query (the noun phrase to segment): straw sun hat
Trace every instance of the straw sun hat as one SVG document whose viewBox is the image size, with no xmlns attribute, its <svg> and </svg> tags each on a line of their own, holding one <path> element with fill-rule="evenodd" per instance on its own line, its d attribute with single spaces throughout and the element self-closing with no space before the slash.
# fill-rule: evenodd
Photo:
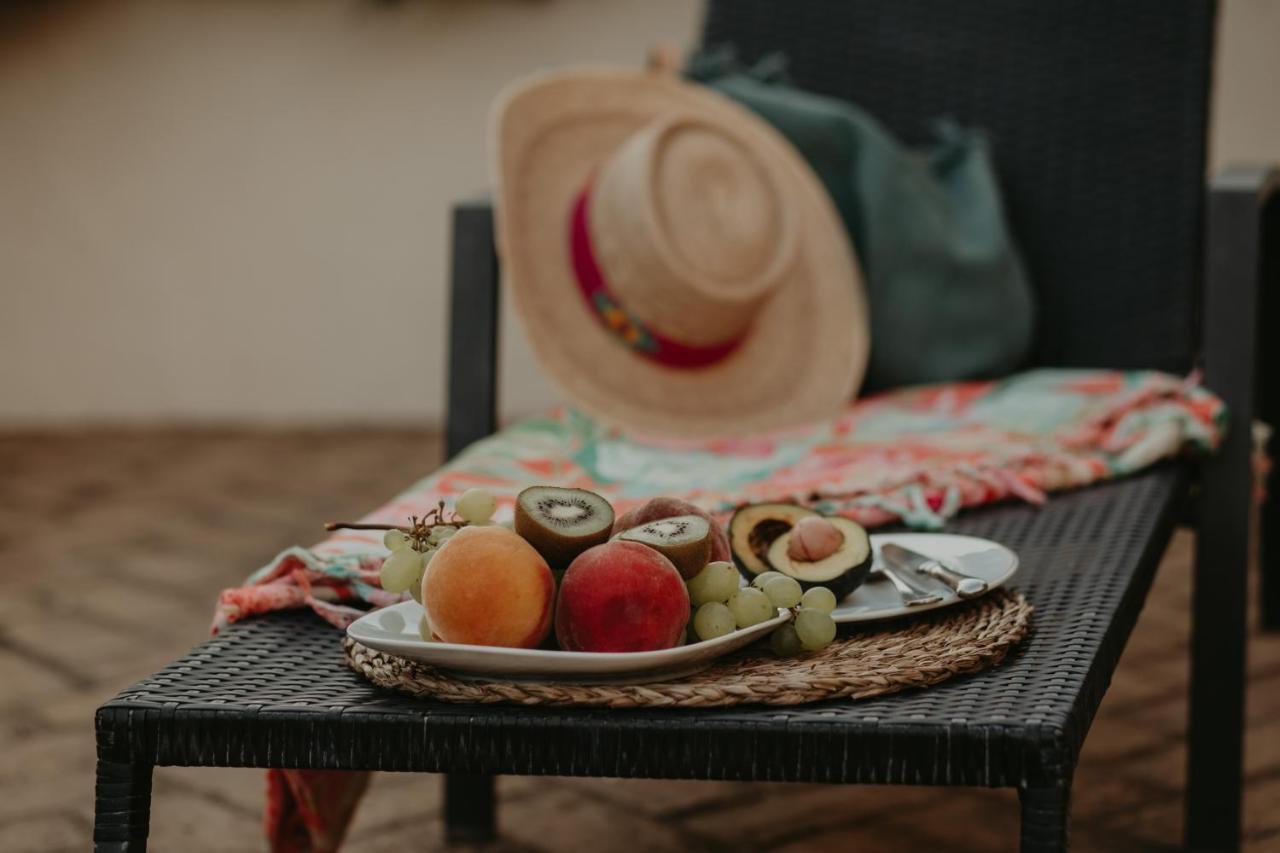
<svg viewBox="0 0 1280 853">
<path fill-rule="evenodd" d="M 505 275 L 529 340 L 544 369 L 569 400 L 605 420 L 647 435 L 685 437 L 739 434 L 830 417 L 857 391 L 866 365 L 869 337 L 861 279 L 843 226 L 819 181 L 795 150 L 765 122 L 720 96 L 661 71 L 584 70 L 541 76 L 521 83 L 500 97 L 495 114 L 498 244 Z"/>
</svg>

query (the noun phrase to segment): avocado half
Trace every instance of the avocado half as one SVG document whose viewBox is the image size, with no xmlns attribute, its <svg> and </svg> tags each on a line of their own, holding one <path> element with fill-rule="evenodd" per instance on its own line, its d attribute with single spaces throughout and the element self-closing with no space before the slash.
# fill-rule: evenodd
<svg viewBox="0 0 1280 853">
<path fill-rule="evenodd" d="M 796 579 L 804 589 L 820 585 L 830 589 L 838 601 L 847 595 L 864 582 L 872 567 L 873 553 L 868 535 L 862 526 L 844 517 L 833 516 L 825 518 L 843 534 L 843 541 L 834 553 L 820 560 L 809 562 L 792 559 L 788 553 L 791 535 L 790 530 L 773 541 L 766 556 L 773 569 Z"/>
<path fill-rule="evenodd" d="M 768 554 L 770 547 L 777 538 L 786 533 L 803 517 L 820 515 L 812 510 L 795 504 L 783 503 L 762 503 L 745 506 L 736 511 L 729 523 L 729 534 L 731 554 L 739 570 L 750 583 L 758 575 L 775 569 L 769 564 Z"/>
<path fill-rule="evenodd" d="M 764 503 L 744 506 L 734 514 L 729 525 L 729 536 L 732 555 L 741 574 L 749 581 L 767 571 L 777 571 L 797 579 L 803 589 L 820 586 L 830 589 L 839 601 L 864 582 L 872 566 L 873 554 L 867 532 L 857 523 L 841 517 L 824 516 L 808 508 L 788 503 Z M 844 539 L 837 551 L 822 560 L 811 562 L 792 560 L 787 553 L 791 528 L 801 519 L 808 516 L 825 517 L 844 534 Z"/>
</svg>

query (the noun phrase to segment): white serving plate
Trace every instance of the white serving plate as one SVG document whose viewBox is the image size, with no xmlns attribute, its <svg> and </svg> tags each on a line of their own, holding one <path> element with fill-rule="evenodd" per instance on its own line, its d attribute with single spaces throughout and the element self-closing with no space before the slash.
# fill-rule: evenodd
<svg viewBox="0 0 1280 853">
<path fill-rule="evenodd" d="M 893 543 L 938 560 L 950 569 L 988 581 L 988 593 L 1006 584 L 1016 573 L 1019 561 L 1014 551 L 993 541 L 964 535 L 937 533 L 893 533 L 889 534 L 871 534 L 870 539 L 875 555 L 875 567 L 881 565 L 880 549 L 884 544 Z M 873 570 L 868 580 L 839 602 L 832 615 L 837 624 L 872 621 L 925 612 L 953 605 L 961 600 L 938 581 L 903 570 L 899 571 L 926 588 L 943 593 L 943 599 L 936 604 L 905 607 L 891 582 Z"/>
<path fill-rule="evenodd" d="M 421 639 L 417 628 L 424 609 L 414 601 L 406 601 L 365 615 L 348 626 L 348 636 L 367 647 L 449 670 L 460 677 L 481 678 L 499 677 L 510 680 L 551 680 L 591 683 L 618 681 L 633 683 L 660 681 L 689 674 L 704 668 L 717 658 L 741 648 L 766 635 L 789 618 L 783 610 L 766 622 L 711 640 L 653 652 L 597 653 L 508 648 L 428 642 Z"/>
<path fill-rule="evenodd" d="M 412 600 L 368 613 L 350 625 L 347 632 L 352 639 L 367 647 L 445 669 L 463 678 L 521 680 L 550 680 L 590 683 L 617 681 L 637 683 L 667 680 L 703 669 L 716 659 L 765 636 L 789 617 L 783 610 L 772 620 L 715 639 L 654 652 L 592 653 L 466 645 L 422 641 L 417 629 L 424 609 Z M 872 534 L 871 541 L 879 562 L 879 547 L 890 541 L 939 560 L 951 568 L 988 581 L 991 591 L 1008 582 L 1017 569 L 1018 558 L 1010 549 L 988 540 L 958 534 Z M 832 615 L 837 623 L 865 622 L 924 612 L 958 603 L 959 598 L 949 593 L 937 604 L 905 608 L 892 584 L 874 574 L 861 586 L 840 602 Z M 929 578 L 915 577 L 923 586 L 946 589 Z"/>
</svg>

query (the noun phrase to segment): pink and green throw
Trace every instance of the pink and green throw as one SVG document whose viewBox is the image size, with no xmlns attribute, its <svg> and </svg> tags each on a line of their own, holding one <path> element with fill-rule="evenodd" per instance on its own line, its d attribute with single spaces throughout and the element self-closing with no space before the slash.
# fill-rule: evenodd
<svg viewBox="0 0 1280 853">
<path fill-rule="evenodd" d="M 750 437 L 712 441 L 659 441 L 621 434 L 566 408 L 525 420 L 481 441 L 368 516 L 365 521 L 400 523 L 474 486 L 483 486 L 499 496 L 498 520 L 509 519 L 515 494 L 531 483 L 584 487 L 606 495 L 619 513 L 658 494 L 682 497 L 726 517 L 738 504 L 763 501 L 794 501 L 851 517 L 869 527 L 898 521 L 919 529 L 939 529 L 960 510 L 1009 499 L 1041 504 L 1049 493 L 1128 474 L 1188 451 L 1210 451 L 1218 441 L 1226 422 L 1223 404 L 1195 381 L 1154 372 L 1036 370 L 999 381 L 955 383 L 902 389 L 859 400 L 830 422 Z M 352 605 L 384 605 L 400 599 L 377 588 L 377 572 L 384 554 L 379 533 L 343 531 L 312 547 L 286 549 L 239 588 L 225 591 L 219 598 L 213 630 L 247 616 L 284 608 L 309 606 L 341 628 L 364 611 Z"/>
</svg>

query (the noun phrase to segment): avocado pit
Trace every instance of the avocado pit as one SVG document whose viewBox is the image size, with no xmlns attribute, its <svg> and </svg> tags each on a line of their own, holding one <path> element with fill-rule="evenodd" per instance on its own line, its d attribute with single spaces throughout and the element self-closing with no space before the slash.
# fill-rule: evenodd
<svg viewBox="0 0 1280 853">
<path fill-rule="evenodd" d="M 807 562 L 814 562 L 827 558 L 836 552 L 843 542 L 844 536 L 834 524 L 822 517 L 807 517 L 799 520 L 791 530 L 787 553 L 792 560 Z"/>
</svg>

